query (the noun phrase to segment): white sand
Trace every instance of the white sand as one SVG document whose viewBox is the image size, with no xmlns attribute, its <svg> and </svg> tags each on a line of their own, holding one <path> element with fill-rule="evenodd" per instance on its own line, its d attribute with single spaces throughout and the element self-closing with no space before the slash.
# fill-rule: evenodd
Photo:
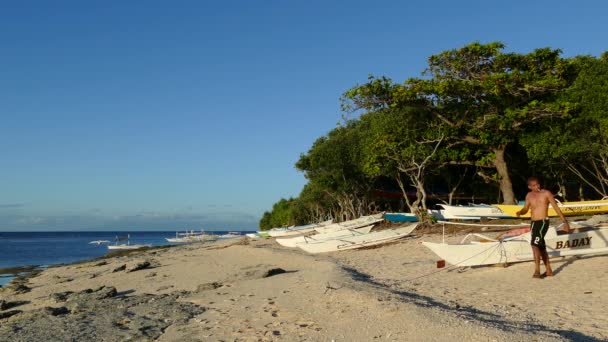
<svg viewBox="0 0 608 342">
<path fill-rule="evenodd" d="M 108 265 L 94 266 L 96 262 L 53 268 L 30 280 L 31 292 L 19 295 L 2 292 L 0 298 L 33 302 L 18 308 L 25 311 L 46 306 L 60 306 L 48 295 L 68 290 L 78 291 L 103 285 L 116 287 L 121 295 L 150 293 L 157 294 L 186 291 L 180 300 L 199 304 L 208 310 L 183 325 L 173 325 L 161 336 L 160 341 L 412 341 L 506 341 L 608 339 L 608 317 L 605 313 L 604 284 L 608 279 L 608 269 L 604 266 L 608 257 L 572 258 L 554 261 L 555 278 L 541 280 L 531 279 L 532 263 L 523 263 L 506 268 L 493 267 L 450 269 L 411 281 L 407 280 L 436 271 L 436 256 L 419 243 L 422 239 L 414 237 L 395 244 L 374 249 L 346 251 L 317 256 L 282 247 L 271 239 L 253 241 L 247 245 L 224 242 L 207 245 L 190 245 L 108 260 Z M 158 267 L 129 273 L 111 271 L 122 264 L 132 265 L 145 259 L 154 261 Z M 265 271 L 279 267 L 289 272 L 266 278 L 260 277 Z M 425 235 L 427 241 L 441 240 L 439 235 Z M 18 319 L 18 315 L 5 320 Z"/>
</svg>

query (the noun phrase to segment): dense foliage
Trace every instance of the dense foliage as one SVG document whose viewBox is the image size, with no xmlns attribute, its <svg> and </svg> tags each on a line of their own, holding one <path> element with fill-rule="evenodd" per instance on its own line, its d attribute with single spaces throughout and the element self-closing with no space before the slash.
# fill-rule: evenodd
<svg viewBox="0 0 608 342">
<path fill-rule="evenodd" d="M 608 53 L 599 58 L 588 56 L 562 58 L 560 50 L 541 48 L 525 54 L 504 52 L 504 45 L 499 42 L 484 44 L 476 42 L 461 48 L 447 51 L 430 57 L 428 67 L 419 78 L 411 78 L 397 84 L 389 78 L 370 76 L 367 83 L 348 89 L 342 97 L 342 109 L 351 117 L 316 141 L 308 152 L 302 155 L 296 165 L 309 180 L 298 198 L 278 201 L 259 223 L 262 229 L 319 221 L 331 217 L 338 220 L 345 220 L 380 210 L 410 211 L 425 219 L 426 208 L 439 201 L 450 203 L 454 200 L 514 203 L 525 195 L 525 179 L 533 174 L 545 180 L 545 185 L 565 199 L 572 200 L 608 196 Z"/>
</svg>

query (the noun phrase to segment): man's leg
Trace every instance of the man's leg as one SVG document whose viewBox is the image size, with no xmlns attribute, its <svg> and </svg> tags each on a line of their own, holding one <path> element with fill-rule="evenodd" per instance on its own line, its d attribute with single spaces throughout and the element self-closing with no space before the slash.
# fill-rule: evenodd
<svg viewBox="0 0 608 342">
<path fill-rule="evenodd" d="M 532 247 L 534 258 L 535 268 L 533 276 L 535 278 L 540 278 L 540 264 L 541 254 L 540 250 L 538 246 L 532 245 Z"/>
<path fill-rule="evenodd" d="M 551 267 L 550 264 L 548 254 L 546 248 L 547 247 L 540 249 L 542 259 L 545 266 L 546 271 L 545 275 L 548 276 L 553 276 L 553 272 Z"/>
</svg>

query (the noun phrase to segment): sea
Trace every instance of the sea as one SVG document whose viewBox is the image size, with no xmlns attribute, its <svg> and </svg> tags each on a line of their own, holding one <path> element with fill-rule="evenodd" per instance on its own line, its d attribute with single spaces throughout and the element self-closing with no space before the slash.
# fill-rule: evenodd
<svg viewBox="0 0 608 342">
<path fill-rule="evenodd" d="M 171 245 L 164 239 L 176 236 L 175 231 L 158 231 L 116 232 L 106 231 L 102 232 L 82 231 L 68 231 L 63 232 L 0 232 L 0 286 L 5 286 L 19 273 L 6 273 L 2 269 L 32 266 L 43 268 L 54 265 L 71 263 L 90 259 L 102 256 L 109 252 L 106 244 L 90 244 L 89 242 L 99 240 L 107 240 L 114 244 L 116 237 L 124 237 L 128 235 L 130 244 L 148 244 L 154 246 Z M 228 232 L 222 231 L 207 232 L 220 235 Z M 239 233 L 244 234 L 249 232 L 244 231 Z"/>
</svg>

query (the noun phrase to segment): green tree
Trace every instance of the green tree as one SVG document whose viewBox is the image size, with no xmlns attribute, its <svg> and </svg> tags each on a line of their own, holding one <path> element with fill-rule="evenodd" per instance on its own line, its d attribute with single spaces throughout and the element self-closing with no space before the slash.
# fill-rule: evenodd
<svg viewBox="0 0 608 342">
<path fill-rule="evenodd" d="M 365 128 L 366 133 L 363 137 L 364 167 L 365 172 L 371 177 L 386 176 L 394 179 L 401 190 L 407 206 L 420 220 L 424 220 L 428 217 L 426 204 L 427 194 L 425 186 L 425 181 L 428 167 L 431 166 L 444 138 L 443 134 L 433 122 L 434 118 L 427 111 L 414 108 L 396 108 L 392 109 L 384 109 L 362 115 L 360 119 L 362 128 Z M 416 198 L 412 203 L 407 195 L 407 189 L 410 185 L 416 189 Z M 424 210 L 419 210 L 420 206 Z"/>
<path fill-rule="evenodd" d="M 352 120 L 330 131 L 327 135 L 317 139 L 309 151 L 300 157 L 296 164 L 297 169 L 304 172 L 305 176 L 318 192 L 321 188 L 324 194 L 330 197 L 336 207 L 333 211 L 333 218 L 340 220 L 346 220 L 361 216 L 368 212 L 373 205 L 370 197 L 373 190 L 373 182 L 362 170 L 362 157 L 361 132 L 358 120 Z"/>
<path fill-rule="evenodd" d="M 468 150 L 474 151 L 475 160 L 455 160 L 454 163 L 474 165 L 479 168 L 477 173 L 486 179 L 498 182 L 505 203 L 515 203 L 515 198 L 505 152 L 509 144 L 517 143 L 517 136 L 530 124 L 539 124 L 563 115 L 564 110 L 555 99 L 570 84 L 572 77 L 572 69 L 569 62 L 560 58 L 560 51 L 547 48 L 537 49 L 527 54 L 503 53 L 504 44 L 495 42 L 488 44 L 473 43 L 462 48 L 445 51 L 429 58 L 429 67 L 424 71 L 425 78 L 411 78 L 401 85 L 393 84 L 389 78 L 370 78 L 368 83 L 351 89 L 345 93 L 343 108 L 351 110 L 363 109 L 370 111 L 381 109 L 418 106 L 427 110 L 445 126 L 450 135 L 446 137 L 445 145 L 455 149 L 457 144 L 475 145 Z M 490 175 L 484 169 L 493 170 Z"/>
<path fill-rule="evenodd" d="M 554 170 L 554 174 L 561 183 L 573 176 L 580 181 L 593 189 L 602 196 L 608 196 L 608 116 L 606 112 L 608 108 L 608 59 L 586 56 L 579 56 L 572 60 L 577 76 L 572 84 L 563 94 L 561 98 L 562 106 L 569 108 L 568 116 L 531 129 L 521 135 L 521 142 L 526 148 L 531 161 L 547 170 Z"/>
</svg>

